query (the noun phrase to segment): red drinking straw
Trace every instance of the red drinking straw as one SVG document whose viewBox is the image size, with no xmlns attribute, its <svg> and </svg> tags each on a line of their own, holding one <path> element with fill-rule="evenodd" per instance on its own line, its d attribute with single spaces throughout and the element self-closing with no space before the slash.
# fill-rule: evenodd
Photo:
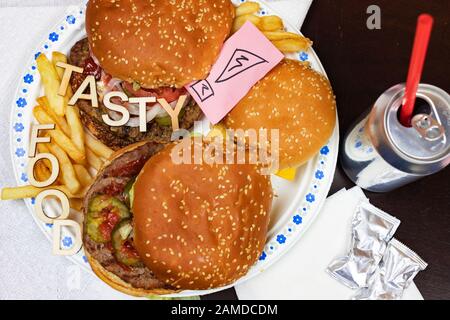
<svg viewBox="0 0 450 320">
<path fill-rule="evenodd" d="M 403 125 L 407 127 L 411 127 L 411 120 L 415 105 L 416 95 L 421 78 L 426 55 L 433 26 L 434 20 L 432 16 L 428 14 L 423 14 L 419 16 L 412 55 L 409 70 L 406 87 L 406 91 L 400 115 L 400 120 Z"/>
</svg>

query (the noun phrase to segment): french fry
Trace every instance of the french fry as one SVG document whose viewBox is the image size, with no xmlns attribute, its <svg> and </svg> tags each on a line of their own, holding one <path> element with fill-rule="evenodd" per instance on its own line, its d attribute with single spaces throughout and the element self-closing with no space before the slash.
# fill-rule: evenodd
<svg viewBox="0 0 450 320">
<path fill-rule="evenodd" d="M 44 95 L 43 97 L 39 97 L 36 101 L 44 110 L 54 121 L 68 137 L 69 136 L 71 135 L 71 131 L 69 126 L 65 118 L 57 115 L 54 110 L 50 107 L 47 99 Z"/>
<path fill-rule="evenodd" d="M 85 156 L 85 134 L 84 130 L 79 114 L 79 109 L 75 106 L 68 106 L 66 110 L 66 119 L 70 126 L 71 130 L 71 138 L 74 144 L 81 153 Z"/>
<path fill-rule="evenodd" d="M 282 20 L 280 17 L 276 16 L 265 16 L 260 19 L 260 29 L 263 31 L 273 31 L 280 30 L 284 29 L 284 25 Z"/>
<path fill-rule="evenodd" d="M 82 199 L 72 198 L 70 200 L 69 198 L 70 208 L 71 208 L 77 211 L 81 212 L 83 207 L 83 203 Z"/>
<path fill-rule="evenodd" d="M 66 106 L 66 118 L 68 123 L 70 127 L 70 132 L 69 136 L 71 137 L 74 144 L 83 154 L 85 154 L 84 135 L 85 135 L 81 121 L 79 115 L 79 111 L 77 107 L 73 106 Z M 60 80 L 62 79 L 64 73 L 63 69 L 56 66 L 59 62 L 67 63 L 67 56 L 59 52 L 52 52 L 52 62 L 56 70 Z M 67 91 L 66 96 L 68 100 L 72 97 L 72 91 L 69 85 Z"/>
<path fill-rule="evenodd" d="M 78 192 L 74 194 L 71 195 L 70 198 L 79 199 L 84 199 L 86 194 L 89 189 L 89 187 L 82 187 L 82 189 Z"/>
<path fill-rule="evenodd" d="M 247 3 L 243 3 L 236 8 L 235 12 L 237 17 L 249 14 L 253 14 L 259 11 L 260 10 L 260 6 L 258 3 L 252 2 L 245 2 Z"/>
<path fill-rule="evenodd" d="M 86 155 L 81 152 L 75 145 L 69 137 L 63 133 L 58 124 L 54 130 L 49 130 L 47 133 L 69 156 L 72 159 L 77 163 L 81 164 L 85 164 L 86 159 Z M 39 106 L 38 106 L 33 109 L 34 118 L 35 117 L 39 123 L 44 124 L 55 123 L 49 115 Z"/>
<path fill-rule="evenodd" d="M 68 98 L 58 95 L 60 83 L 59 77 L 57 72 L 55 68 L 51 62 L 47 58 L 44 54 L 40 54 L 38 58 L 36 59 L 37 67 L 41 77 L 46 97 L 47 97 L 50 106 L 55 112 L 59 116 L 64 116 L 66 107 L 68 102 Z"/>
<path fill-rule="evenodd" d="M 63 63 L 67 63 L 67 57 L 65 54 L 56 51 L 52 53 L 52 62 L 56 70 L 60 80 L 63 78 L 64 73 L 64 69 L 59 67 L 57 67 L 57 63 L 61 62 Z M 73 94 L 70 84 L 67 89 L 67 96 L 70 98 Z"/>
<path fill-rule="evenodd" d="M 74 198 L 81 199 L 84 197 L 84 193 L 75 194 L 71 194 L 66 186 L 51 186 L 44 188 L 39 188 L 29 185 L 25 186 L 10 188 L 4 188 L 1 190 L 0 199 L 3 200 L 15 200 L 35 197 L 40 193 L 45 190 L 54 189 L 61 191 L 66 194 L 70 198 Z"/>
<path fill-rule="evenodd" d="M 98 156 L 107 159 L 109 159 L 114 152 L 114 151 L 100 141 L 95 138 L 91 135 L 89 134 L 85 134 L 85 142 L 88 147 L 92 151 Z"/>
<path fill-rule="evenodd" d="M 282 31 L 264 31 L 263 33 L 269 40 L 274 41 L 288 39 L 299 39 L 303 38 L 302 36 L 294 33 Z"/>
<path fill-rule="evenodd" d="M 1 200 L 13 200 L 29 198 L 36 197 L 39 193 L 43 191 L 43 188 L 39 188 L 31 186 L 20 186 L 22 187 L 7 188 L 3 188 L 1 191 Z"/>
<path fill-rule="evenodd" d="M 257 16 L 249 14 L 247 15 L 243 15 L 236 18 L 235 19 L 233 25 L 233 33 L 239 30 L 247 21 L 251 21 L 256 27 L 260 28 L 261 26 L 261 18 Z"/>
<path fill-rule="evenodd" d="M 91 185 L 93 181 L 93 180 L 87 169 L 84 166 L 76 164 L 75 163 L 74 168 L 78 179 L 82 185 L 82 186 L 87 187 Z"/>
<path fill-rule="evenodd" d="M 97 170 L 100 170 L 103 165 L 103 161 L 91 150 L 88 147 L 86 150 L 86 156 L 88 164 L 93 167 Z"/>
<path fill-rule="evenodd" d="M 64 184 L 71 193 L 75 194 L 81 189 L 81 185 L 76 176 L 75 170 L 68 156 L 64 150 L 59 146 L 55 143 L 51 143 L 46 145 L 51 152 L 58 160 L 60 167 L 61 177 Z"/>
<path fill-rule="evenodd" d="M 41 182 L 46 181 L 51 176 L 51 172 L 50 171 L 44 163 L 43 160 L 41 160 L 35 164 L 34 171 L 34 176 L 37 180 Z"/>
<path fill-rule="evenodd" d="M 38 143 L 37 146 L 38 153 L 51 153 L 45 143 Z M 50 173 L 52 169 L 53 170 L 50 160 L 46 159 L 42 159 L 42 160 L 38 162 L 42 162 L 45 166 Z M 60 176 L 61 174 L 59 173 L 57 182 L 61 184 L 62 180 L 61 182 Z"/>
<path fill-rule="evenodd" d="M 311 46 L 311 42 L 309 39 L 305 38 L 302 38 L 298 39 L 288 39 L 273 41 L 272 42 L 280 51 L 285 52 L 290 52 L 307 51 Z"/>
</svg>

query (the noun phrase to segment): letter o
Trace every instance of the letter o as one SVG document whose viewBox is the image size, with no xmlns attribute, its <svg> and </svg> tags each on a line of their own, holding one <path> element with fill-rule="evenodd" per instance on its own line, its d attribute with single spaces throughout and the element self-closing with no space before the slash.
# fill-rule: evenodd
<svg viewBox="0 0 450 320">
<path fill-rule="evenodd" d="M 31 159 L 28 165 L 27 170 L 27 174 L 31 185 L 40 188 L 44 188 L 49 186 L 55 182 L 58 177 L 59 171 L 59 163 L 57 159 L 53 154 L 47 153 L 40 153 L 35 157 Z M 46 181 L 37 181 L 34 176 L 34 167 L 37 162 L 43 159 L 48 159 L 51 163 L 52 166 L 51 175 Z"/>
<path fill-rule="evenodd" d="M 54 189 L 49 189 L 51 190 L 46 190 L 42 192 L 36 197 L 35 206 L 35 213 L 39 219 L 45 223 L 52 224 L 56 220 L 63 220 L 67 219 L 70 213 L 70 206 L 68 197 L 61 191 Z M 62 211 L 60 215 L 56 218 L 51 218 L 47 216 L 44 212 L 42 207 L 43 201 L 47 196 L 53 196 L 57 197 L 60 201 L 62 206 Z"/>
</svg>

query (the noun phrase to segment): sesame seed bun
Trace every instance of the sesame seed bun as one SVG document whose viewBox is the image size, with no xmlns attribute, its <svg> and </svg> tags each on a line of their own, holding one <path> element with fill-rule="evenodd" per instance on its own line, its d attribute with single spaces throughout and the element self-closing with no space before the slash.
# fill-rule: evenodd
<svg viewBox="0 0 450 320">
<path fill-rule="evenodd" d="M 135 197 L 132 207 L 134 218 L 134 239 L 136 248 L 147 267 L 153 272 L 158 279 L 178 290 L 199 290 L 217 288 L 230 284 L 245 275 L 261 254 L 265 243 L 273 194 L 269 176 L 260 175 L 257 165 L 243 164 L 175 164 L 171 158 L 172 150 L 176 151 L 179 146 L 176 142 L 167 146 L 147 162 L 138 177 L 134 186 Z M 187 146 L 192 151 L 194 145 L 192 141 Z M 201 142 L 195 142 L 202 147 Z"/>
<path fill-rule="evenodd" d="M 86 254 L 87 259 L 93 271 L 101 280 L 114 289 L 123 293 L 129 295 L 137 297 L 145 297 L 155 295 L 165 295 L 177 293 L 177 291 L 163 288 L 158 288 L 149 290 L 147 289 L 136 288 L 131 285 L 120 278 L 111 272 L 107 271 L 101 264 L 87 253 Z"/>
<path fill-rule="evenodd" d="M 224 122 L 227 127 L 233 129 L 279 129 L 279 143 L 280 169 L 295 168 L 305 163 L 313 157 L 328 140 L 331 136 L 336 123 L 336 103 L 332 88 L 327 78 L 298 61 L 285 59 L 260 81 L 249 92 L 228 115 Z"/>
<path fill-rule="evenodd" d="M 115 77 L 128 82 L 137 82 L 143 87 L 150 89 L 169 86 L 179 88 L 193 81 L 205 78 L 220 52 L 223 43 L 229 35 L 234 17 L 234 8 L 230 0 L 204 0 L 200 1 L 188 0 L 155 0 L 151 1 L 139 0 L 117 0 L 113 1 L 95 0 L 90 0 L 87 7 L 86 16 L 86 28 L 91 49 L 105 71 Z"/>
<path fill-rule="evenodd" d="M 157 283 L 152 288 L 148 288 L 133 286 L 128 280 L 130 276 L 121 277 L 111 271 L 112 257 L 103 258 L 103 263 L 95 258 L 105 256 L 104 249 L 100 248 L 104 245 L 93 243 L 87 234 L 86 217 L 90 200 L 98 194 L 102 194 L 101 190 L 108 186 L 98 187 L 112 174 L 108 172 L 113 166 L 117 167 L 126 166 L 124 159 L 134 152 L 142 154 L 145 152 L 143 148 L 151 148 L 155 149 L 152 153 L 162 149 L 151 142 L 140 142 L 126 147 L 114 153 L 105 163 L 102 168 L 98 173 L 95 180 L 87 192 L 84 201 L 83 208 L 84 220 L 85 224 L 83 230 L 83 242 L 85 255 L 94 273 L 104 282 L 114 289 L 126 294 L 139 297 L 143 297 L 151 295 L 163 295 L 175 293 L 179 291 L 165 285 L 161 281 L 159 286 L 157 280 L 153 280 Z M 132 276 L 136 276 L 136 272 L 132 272 Z"/>
</svg>

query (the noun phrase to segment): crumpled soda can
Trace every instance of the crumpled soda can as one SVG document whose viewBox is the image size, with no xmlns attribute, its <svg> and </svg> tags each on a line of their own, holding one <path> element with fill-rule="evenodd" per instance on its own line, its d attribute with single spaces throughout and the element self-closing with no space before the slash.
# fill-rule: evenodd
<svg viewBox="0 0 450 320">
<path fill-rule="evenodd" d="M 351 248 L 347 256 L 342 257 L 335 260 L 328 266 L 327 271 L 333 277 L 340 282 L 353 289 L 361 288 L 366 286 L 368 280 L 376 270 L 385 252 L 388 243 L 392 238 L 400 223 L 398 219 L 384 212 L 363 200 L 357 207 L 355 215 L 352 222 L 352 239 Z"/>
<path fill-rule="evenodd" d="M 368 287 L 360 289 L 352 300 L 398 300 L 402 297 L 405 290 L 410 284 L 418 273 L 427 267 L 427 263 L 423 260 L 413 251 L 394 238 L 389 244 L 382 260 L 377 270 L 368 281 Z"/>
</svg>

